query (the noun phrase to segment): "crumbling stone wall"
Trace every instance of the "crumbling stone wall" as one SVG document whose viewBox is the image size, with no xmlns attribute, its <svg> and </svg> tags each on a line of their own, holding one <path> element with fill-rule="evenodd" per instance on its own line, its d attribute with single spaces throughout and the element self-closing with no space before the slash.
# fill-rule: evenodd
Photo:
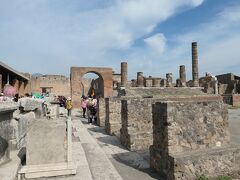
<svg viewBox="0 0 240 180">
<path fill-rule="evenodd" d="M 202 174 L 213 177 L 218 175 L 231 173 L 236 170 L 240 153 L 239 148 L 230 147 L 229 144 L 228 119 L 228 113 L 226 105 L 223 104 L 220 97 L 215 96 L 215 100 L 210 96 L 199 99 L 201 98 L 196 99 L 193 97 L 184 100 L 159 102 L 153 105 L 153 145 L 150 149 L 150 165 L 155 169 L 166 179 L 193 179 Z"/>
<path fill-rule="evenodd" d="M 108 134 L 113 135 L 117 135 L 115 136 L 120 137 L 120 131 L 122 123 L 121 120 L 121 98 L 107 98 L 105 99 L 106 107 L 106 114 L 105 129 Z"/>
<path fill-rule="evenodd" d="M 138 99 L 135 98 L 127 100 L 122 100 L 121 111 L 122 127 L 120 131 L 120 140 L 123 145 L 130 150 L 135 151 L 140 150 L 144 150 L 148 149 L 151 144 L 152 146 L 152 139 L 153 141 L 152 132 L 152 99 Z"/>
</svg>

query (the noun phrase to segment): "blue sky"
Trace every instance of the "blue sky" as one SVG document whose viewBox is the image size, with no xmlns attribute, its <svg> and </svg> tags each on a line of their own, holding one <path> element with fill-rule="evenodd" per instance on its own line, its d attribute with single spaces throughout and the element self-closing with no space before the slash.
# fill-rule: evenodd
<svg viewBox="0 0 240 180">
<path fill-rule="evenodd" d="M 199 66 L 200 74 L 203 75 L 207 72 L 218 74 L 232 72 L 240 76 L 240 53 L 239 49 L 240 41 L 240 0 L 124 0 L 20 0 L 0 0 L 0 60 L 18 70 L 24 72 L 48 74 L 60 74 L 69 75 L 71 66 L 87 66 L 112 67 L 116 72 L 120 72 L 120 64 L 123 60 L 128 62 L 129 74 L 129 79 L 135 78 L 137 72 L 142 71 L 147 76 L 165 77 L 166 73 L 172 72 L 176 80 L 180 65 L 186 65 L 187 79 L 191 79 L 191 41 L 197 41 L 199 48 Z"/>
</svg>

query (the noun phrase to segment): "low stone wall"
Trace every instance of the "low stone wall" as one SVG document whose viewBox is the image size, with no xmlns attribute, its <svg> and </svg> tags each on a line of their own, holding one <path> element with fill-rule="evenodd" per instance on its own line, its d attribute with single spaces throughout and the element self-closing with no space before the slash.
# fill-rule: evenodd
<svg viewBox="0 0 240 180">
<path fill-rule="evenodd" d="M 121 114 L 121 118 L 122 126 L 120 133 L 120 139 L 122 144 L 127 148 L 131 150 L 144 150 L 148 149 L 151 144 L 152 146 L 152 125 L 153 127 L 152 120 L 153 116 L 152 112 L 152 104 L 157 102 L 168 101 L 178 101 L 185 102 L 189 101 L 189 97 L 185 96 L 168 96 L 170 97 L 154 98 L 127 98 L 124 100 L 122 100 Z M 219 96 L 194 96 L 190 98 L 196 101 L 203 101 L 207 99 L 209 102 L 216 101 L 220 101 L 223 99 Z"/>
<path fill-rule="evenodd" d="M 238 160 L 231 161 L 232 158 L 239 158 L 240 153 L 239 148 L 230 148 L 229 143 L 230 139 L 228 129 L 228 115 L 227 106 L 223 104 L 220 96 L 218 101 L 210 96 L 202 99 L 189 98 L 184 100 L 185 101 L 179 100 L 174 102 L 170 101 L 156 103 L 153 107 L 153 144 L 150 148 L 150 165 L 155 169 L 166 179 L 193 179 L 202 174 L 209 176 L 217 176 L 223 173 L 227 174 L 236 171 L 237 163 Z M 225 168 L 228 163 L 229 167 Z"/>
<path fill-rule="evenodd" d="M 113 135 L 117 135 L 115 136 L 120 137 L 120 129 L 122 125 L 121 118 L 121 98 L 107 98 L 105 99 L 106 109 L 106 114 L 105 129 L 108 134 Z"/>
</svg>

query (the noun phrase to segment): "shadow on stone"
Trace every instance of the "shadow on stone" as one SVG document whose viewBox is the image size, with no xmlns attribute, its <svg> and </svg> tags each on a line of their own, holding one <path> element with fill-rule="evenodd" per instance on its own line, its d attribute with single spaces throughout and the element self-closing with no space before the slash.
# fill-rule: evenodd
<svg viewBox="0 0 240 180">
<path fill-rule="evenodd" d="M 141 155 L 135 152 L 127 152 L 125 153 L 121 153 L 113 155 L 113 158 L 120 163 L 124 164 L 137 170 L 145 173 L 148 174 L 151 178 L 161 180 L 165 179 L 163 178 L 153 169 L 149 167 L 149 163 L 145 162 L 147 161 L 143 159 Z"/>
</svg>

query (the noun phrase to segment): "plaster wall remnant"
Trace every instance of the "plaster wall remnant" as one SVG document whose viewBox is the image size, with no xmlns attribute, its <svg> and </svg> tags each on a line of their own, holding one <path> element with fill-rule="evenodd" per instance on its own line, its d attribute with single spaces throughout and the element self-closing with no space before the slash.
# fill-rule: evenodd
<svg viewBox="0 0 240 180">
<path fill-rule="evenodd" d="M 181 65 L 179 70 L 180 84 L 181 87 L 186 87 L 186 73 L 185 66 L 183 65 Z"/>
<path fill-rule="evenodd" d="M 198 64 L 198 53 L 197 42 L 193 42 L 192 45 L 192 73 L 193 83 L 193 87 L 199 87 L 199 79 Z"/>
<path fill-rule="evenodd" d="M 127 75 L 128 77 L 127 68 L 127 62 L 121 62 L 121 86 L 125 87 L 127 83 Z"/>
<path fill-rule="evenodd" d="M 144 79 L 143 72 L 137 72 L 137 87 L 144 87 Z"/>
</svg>

